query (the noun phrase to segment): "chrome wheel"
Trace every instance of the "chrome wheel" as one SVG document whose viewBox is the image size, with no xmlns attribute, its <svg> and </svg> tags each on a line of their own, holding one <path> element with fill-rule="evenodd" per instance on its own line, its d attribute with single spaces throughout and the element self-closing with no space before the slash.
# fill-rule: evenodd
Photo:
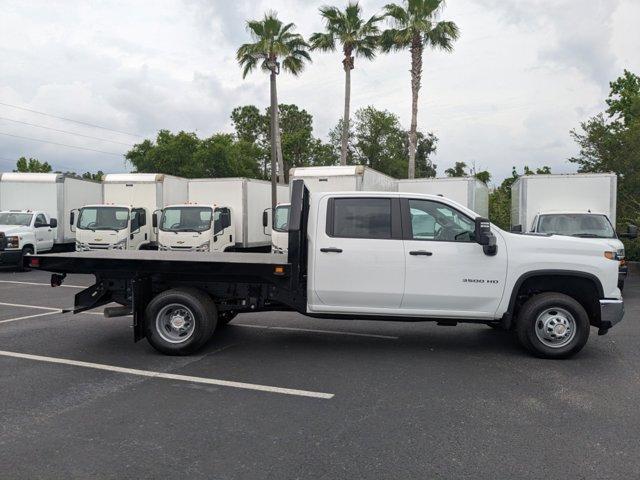
<svg viewBox="0 0 640 480">
<path fill-rule="evenodd" d="M 535 332 L 539 341 L 545 345 L 552 348 L 560 348 L 570 343 L 574 338 L 576 334 L 576 322 L 572 314 L 567 310 L 560 308 L 548 308 L 538 315 L 535 326 Z"/>
<path fill-rule="evenodd" d="M 195 330 L 195 321 L 193 312 L 188 308 L 181 304 L 174 303 L 165 306 L 157 313 L 155 321 L 156 329 L 161 338 L 166 341 L 173 344 L 182 343 L 188 340 L 193 334 Z"/>
</svg>

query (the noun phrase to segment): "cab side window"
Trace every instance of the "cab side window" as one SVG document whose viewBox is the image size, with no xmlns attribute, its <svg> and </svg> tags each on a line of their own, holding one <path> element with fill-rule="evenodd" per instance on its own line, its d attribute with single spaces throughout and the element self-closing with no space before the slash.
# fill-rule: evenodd
<svg viewBox="0 0 640 480">
<path fill-rule="evenodd" d="M 38 214 L 35 220 L 34 227 L 37 228 L 43 227 L 47 226 L 46 216 L 45 218 L 44 214 Z"/>
<path fill-rule="evenodd" d="M 475 241 L 475 222 L 457 210 L 445 204 L 429 200 L 425 200 L 409 199 L 409 207 L 411 223 L 411 238 L 414 240 L 425 240 L 459 242 L 471 242 Z"/>
<path fill-rule="evenodd" d="M 346 238 L 379 239 L 392 239 L 392 203 L 390 198 L 336 198 L 330 200 L 328 208 L 327 229 L 327 234 L 332 237 Z"/>
</svg>

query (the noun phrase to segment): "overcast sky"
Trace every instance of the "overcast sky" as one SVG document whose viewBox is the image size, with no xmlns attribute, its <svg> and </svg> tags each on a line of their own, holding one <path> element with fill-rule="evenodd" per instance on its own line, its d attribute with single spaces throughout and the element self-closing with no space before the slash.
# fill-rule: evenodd
<svg viewBox="0 0 640 480">
<path fill-rule="evenodd" d="M 126 169 L 121 154 L 142 138 L 73 123 L 11 107 L 6 104 L 43 112 L 150 138 L 160 129 L 196 131 L 200 137 L 231 129 L 229 117 L 232 107 L 245 104 L 268 105 L 268 76 L 258 71 L 243 81 L 234 57 L 237 47 L 248 39 L 244 21 L 262 16 L 266 10 L 275 9 L 282 20 L 294 22 L 305 37 L 323 27 L 316 9 L 327 2 L 296 0 L 246 1 L 215 0 L 133 1 L 2 1 L 0 24 L 0 171 L 12 169 L 18 156 L 34 156 L 62 170 L 118 172 Z M 577 152 L 568 132 L 588 117 L 603 110 L 609 82 L 626 68 L 640 74 L 640 0 L 450 0 L 442 17 L 456 22 L 462 33 L 453 53 L 426 52 L 418 121 L 420 130 L 433 132 L 440 138 L 435 162 L 440 175 L 457 160 L 492 172 L 497 181 L 510 173 L 511 167 L 550 165 L 555 172 L 574 171 L 566 159 Z M 342 113 L 343 77 L 339 54 L 317 54 L 300 77 L 279 76 L 279 101 L 305 107 L 314 117 L 315 135 L 325 138 Z M 379 56 L 373 63 L 358 59 L 352 77 L 352 110 L 369 105 L 397 113 L 408 128 L 410 112 L 409 53 L 405 52 Z M 366 16 L 376 13 L 387 1 L 361 1 Z M 115 155 L 37 142 L 17 136 L 109 152 Z M 72 135 L 18 122 L 70 131 L 112 142 Z"/>
</svg>

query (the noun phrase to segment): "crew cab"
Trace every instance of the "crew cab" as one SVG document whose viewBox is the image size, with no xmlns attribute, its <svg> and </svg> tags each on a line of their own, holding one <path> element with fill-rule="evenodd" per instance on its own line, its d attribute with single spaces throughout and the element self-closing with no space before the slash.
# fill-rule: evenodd
<svg viewBox="0 0 640 480">
<path fill-rule="evenodd" d="M 39 211 L 23 210 L 12 210 L 8 211 L 0 211 L 0 266 L 23 266 L 22 258 L 27 254 L 48 252 L 53 249 L 56 235 L 57 219 L 49 217 L 47 213 Z"/>
<path fill-rule="evenodd" d="M 51 285 L 60 285 L 67 273 L 93 273 L 97 283 L 77 295 L 73 312 L 82 311 L 115 302 L 122 306 L 105 308 L 105 316 L 133 314 L 134 340 L 145 338 L 161 353 L 183 355 L 195 352 L 213 336 L 216 328 L 229 322 L 236 313 L 290 309 L 311 317 L 350 320 L 431 321 L 450 326 L 465 322 L 515 330 L 522 345 L 535 355 L 550 358 L 568 357 L 583 349 L 593 325 L 603 335 L 623 318 L 624 304 L 617 282 L 618 266 L 615 254 L 599 245 L 564 236 L 539 236 L 508 233 L 454 201 L 436 196 L 394 192 L 346 192 L 309 194 L 301 180 L 292 182 L 287 255 L 239 253 L 127 252 L 80 252 L 29 257 L 29 266 L 53 272 Z"/>
</svg>

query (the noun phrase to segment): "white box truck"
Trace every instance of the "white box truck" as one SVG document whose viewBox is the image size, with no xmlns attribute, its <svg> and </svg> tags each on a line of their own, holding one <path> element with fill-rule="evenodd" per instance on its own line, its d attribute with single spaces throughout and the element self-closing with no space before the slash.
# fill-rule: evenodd
<svg viewBox="0 0 640 480">
<path fill-rule="evenodd" d="M 76 230 L 76 250 L 83 251 L 101 249 L 132 250 L 157 248 L 156 231 L 152 228 L 150 220 L 154 212 L 169 204 L 186 203 L 188 194 L 188 179 L 163 174 L 145 173 L 130 173 L 128 174 L 106 174 L 103 181 L 103 202 L 98 204 L 86 204 L 70 219 L 70 223 Z"/>
<path fill-rule="evenodd" d="M 102 187 L 100 183 L 76 178 L 56 173 L 1 173 L 0 178 L 0 247 L 0 264 L 17 265 L 24 254 L 38 252 L 73 250 L 75 237 L 69 226 L 70 214 L 72 210 L 88 203 L 102 202 Z"/>
<path fill-rule="evenodd" d="M 263 226 L 263 212 L 270 210 L 271 200 L 271 182 L 247 178 L 227 178 L 207 179 L 190 179 L 188 186 L 188 203 L 167 205 L 158 215 L 154 215 L 153 227 L 157 229 L 159 249 L 165 251 L 202 251 L 213 252 L 236 251 L 269 251 L 271 243 L 269 232 Z M 279 201 L 286 201 L 288 197 L 288 185 L 278 185 L 277 192 Z"/>
<path fill-rule="evenodd" d="M 351 191 L 396 191 L 396 179 L 366 166 L 358 165 L 349 166 L 297 167 L 290 169 L 289 181 L 292 182 L 297 179 L 302 179 L 308 190 L 313 193 Z M 272 229 L 272 253 L 283 254 L 287 252 L 288 244 L 287 228 L 289 213 L 289 203 L 282 203 L 277 206 L 273 216 Z"/>
<path fill-rule="evenodd" d="M 484 217 L 488 217 L 489 212 L 488 203 L 489 194 L 487 185 L 474 177 L 447 177 L 441 178 L 402 179 L 397 181 L 398 192 L 439 195 L 451 199 L 472 210 Z"/>
<path fill-rule="evenodd" d="M 615 173 L 582 173 L 580 174 L 549 174 L 520 176 L 512 185 L 511 212 L 511 229 L 515 232 L 563 235 L 583 238 L 588 241 L 602 244 L 615 252 L 621 262 L 620 269 L 620 284 L 622 288 L 627 269 L 624 260 L 624 246 L 615 232 L 616 213 L 617 177 Z M 633 229 L 624 236 L 634 236 Z"/>
</svg>

